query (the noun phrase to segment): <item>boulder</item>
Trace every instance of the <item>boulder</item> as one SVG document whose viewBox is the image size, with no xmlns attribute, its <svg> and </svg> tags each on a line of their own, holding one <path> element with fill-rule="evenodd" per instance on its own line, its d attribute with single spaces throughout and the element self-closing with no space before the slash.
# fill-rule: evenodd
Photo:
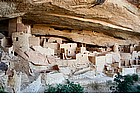
<svg viewBox="0 0 140 140">
<path fill-rule="evenodd" d="M 41 79 L 41 73 L 38 78 L 27 86 L 27 87 L 20 92 L 24 93 L 37 93 L 41 87 L 42 86 Z"/>
<path fill-rule="evenodd" d="M 47 73 L 45 76 L 46 85 L 47 84 L 51 85 L 56 84 L 61 84 L 66 81 L 65 80 L 65 79 L 63 74 L 61 73 Z"/>
<path fill-rule="evenodd" d="M 59 67 L 59 72 L 65 74 L 63 75 L 68 75 L 72 74 L 72 72 L 70 68 L 68 67 Z"/>
<path fill-rule="evenodd" d="M 8 65 L 3 62 L 0 62 L 0 70 L 5 71 L 9 70 L 8 69 Z"/>
</svg>

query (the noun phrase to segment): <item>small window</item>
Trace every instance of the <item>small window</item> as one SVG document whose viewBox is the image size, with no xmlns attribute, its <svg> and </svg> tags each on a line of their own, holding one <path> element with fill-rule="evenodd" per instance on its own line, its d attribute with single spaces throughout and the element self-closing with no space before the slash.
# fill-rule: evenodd
<svg viewBox="0 0 140 140">
<path fill-rule="evenodd" d="M 18 41 L 18 37 L 16 37 L 16 41 Z"/>
</svg>

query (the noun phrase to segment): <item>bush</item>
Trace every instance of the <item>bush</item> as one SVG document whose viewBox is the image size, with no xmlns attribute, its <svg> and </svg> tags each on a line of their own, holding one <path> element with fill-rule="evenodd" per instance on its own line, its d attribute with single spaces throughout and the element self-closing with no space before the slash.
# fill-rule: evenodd
<svg viewBox="0 0 140 140">
<path fill-rule="evenodd" d="M 110 90 L 111 88 L 112 92 L 121 93 L 125 93 L 129 92 L 127 93 L 136 92 L 140 92 L 140 86 L 138 85 L 136 85 L 136 81 L 138 81 L 138 75 L 135 74 L 131 75 L 127 75 L 123 76 L 119 74 L 117 75 L 116 75 L 114 79 L 115 85 L 110 87 Z"/>
<path fill-rule="evenodd" d="M 48 93 L 83 93 L 84 92 L 84 88 L 79 84 L 75 84 L 74 82 L 70 82 L 68 79 L 66 84 L 57 84 L 56 86 L 48 85 L 47 86 L 46 90 L 43 92 Z"/>
<path fill-rule="evenodd" d="M 139 78 L 137 74 L 133 74 L 132 77 L 134 81 L 138 81 Z"/>
<path fill-rule="evenodd" d="M 0 93 L 6 93 L 4 87 L 2 85 L 0 88 Z"/>
</svg>

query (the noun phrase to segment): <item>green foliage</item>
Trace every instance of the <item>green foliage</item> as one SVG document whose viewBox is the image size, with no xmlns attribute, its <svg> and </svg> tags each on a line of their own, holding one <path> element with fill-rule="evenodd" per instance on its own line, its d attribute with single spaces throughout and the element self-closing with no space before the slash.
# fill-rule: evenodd
<svg viewBox="0 0 140 140">
<path fill-rule="evenodd" d="M 2 86 L 0 86 L 0 93 L 6 93 L 4 87 Z"/>
<path fill-rule="evenodd" d="M 111 86 L 110 88 L 112 92 L 119 93 L 129 93 L 136 92 L 140 92 L 140 86 L 138 85 L 136 85 L 136 81 L 138 81 L 138 75 L 135 74 L 131 75 L 127 75 L 123 76 L 119 74 L 117 75 L 116 75 L 114 79 L 115 85 Z"/>
<path fill-rule="evenodd" d="M 84 92 L 84 88 L 79 84 L 75 84 L 74 82 L 70 82 L 68 79 L 66 84 L 57 84 L 56 86 L 48 85 L 47 86 L 46 91 L 45 89 L 45 93 L 83 93 Z"/>
<path fill-rule="evenodd" d="M 133 81 L 138 81 L 139 78 L 137 74 L 134 74 L 132 75 Z"/>
</svg>

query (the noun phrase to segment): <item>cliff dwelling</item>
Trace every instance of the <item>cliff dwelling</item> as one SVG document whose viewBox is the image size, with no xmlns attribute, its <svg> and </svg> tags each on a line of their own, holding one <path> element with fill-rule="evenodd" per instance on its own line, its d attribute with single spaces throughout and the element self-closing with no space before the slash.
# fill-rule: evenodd
<svg viewBox="0 0 140 140">
<path fill-rule="evenodd" d="M 114 77 L 117 73 L 121 73 L 122 75 L 133 74 L 140 74 L 140 29 L 139 2 L 127 0 L 120 1 L 122 0 L 113 1 L 115 0 L 99 0 L 91 1 L 85 0 L 81 1 L 71 0 L 65 1 L 49 0 L 39 1 L 35 0 L 15 1 L 0 1 L 3 6 L 0 11 L 0 63 L 1 85 L 9 92 L 43 92 L 43 89 L 46 84 L 56 84 L 63 83 L 68 79 L 74 82 L 79 83 L 85 87 L 92 83 L 98 82 L 99 83 L 103 83 L 108 81 L 112 81 Z M 109 88 L 108 90 L 102 92 L 109 92 Z"/>
</svg>

